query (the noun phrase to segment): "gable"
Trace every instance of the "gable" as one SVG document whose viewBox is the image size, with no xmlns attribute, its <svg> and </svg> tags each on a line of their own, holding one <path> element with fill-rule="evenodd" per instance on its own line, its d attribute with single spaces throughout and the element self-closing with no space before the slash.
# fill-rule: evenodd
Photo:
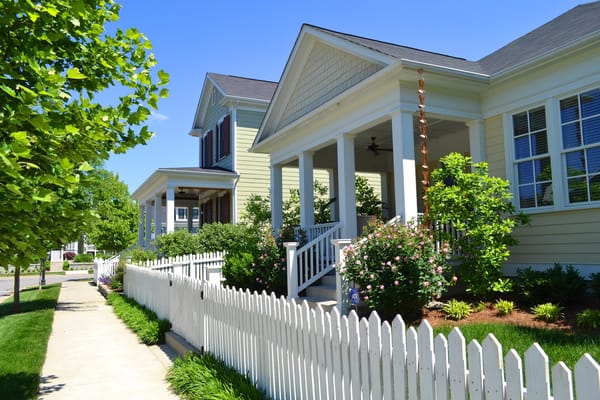
<svg viewBox="0 0 600 400">
<path fill-rule="evenodd" d="M 299 78 L 290 96 L 276 129 L 278 130 L 307 114 L 383 68 L 383 66 L 320 42 L 317 42 L 312 48 Z"/>
</svg>

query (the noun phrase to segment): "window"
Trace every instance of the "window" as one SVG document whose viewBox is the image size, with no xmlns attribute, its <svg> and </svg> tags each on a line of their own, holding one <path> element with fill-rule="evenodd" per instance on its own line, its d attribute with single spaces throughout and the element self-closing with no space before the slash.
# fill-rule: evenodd
<svg viewBox="0 0 600 400">
<path fill-rule="evenodd" d="M 202 148 L 203 150 L 203 157 L 202 168 L 210 168 L 213 164 L 213 132 L 209 130 L 203 138 Z"/>
<path fill-rule="evenodd" d="M 562 143 L 562 151 L 563 165 L 565 169 L 564 174 L 568 190 L 568 200 L 569 204 L 600 201 L 600 88 L 560 100 L 560 108 Z"/>
<path fill-rule="evenodd" d="M 519 204 L 520 208 L 532 208 L 554 205 L 552 182 L 552 174 L 546 125 L 545 107 L 542 106 L 513 115 L 513 133 L 514 155 Z"/>
<path fill-rule="evenodd" d="M 187 208 L 183 207 L 176 207 L 175 214 L 176 212 L 176 221 L 187 221 Z"/>
<path fill-rule="evenodd" d="M 199 221 L 200 213 L 200 209 L 198 207 L 194 207 L 192 211 L 192 215 L 193 221 Z"/>
<path fill-rule="evenodd" d="M 223 118 L 223 120 L 216 126 L 217 138 L 217 145 L 218 147 L 217 152 L 219 160 L 229 155 L 230 153 L 230 116 L 228 115 Z"/>
</svg>

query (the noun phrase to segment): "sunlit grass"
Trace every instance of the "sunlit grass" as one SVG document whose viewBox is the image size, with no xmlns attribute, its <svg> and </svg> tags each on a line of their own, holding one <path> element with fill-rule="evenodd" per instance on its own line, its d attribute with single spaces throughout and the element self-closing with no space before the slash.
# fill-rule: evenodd
<svg viewBox="0 0 600 400">
<path fill-rule="evenodd" d="M 54 313 L 60 290 L 60 284 L 44 286 L 41 291 L 35 288 L 23 290 L 20 295 L 21 305 L 21 312 L 17 314 L 12 314 L 13 304 L 12 295 L 0 304 L 0 397 L 8 399 L 25 399 L 36 398 L 47 347 L 48 340 L 51 332 Z"/>
<path fill-rule="evenodd" d="M 481 344 L 488 334 L 492 333 L 502 345 L 504 355 L 512 348 L 523 358 L 526 351 L 536 342 L 541 346 L 549 358 L 551 367 L 562 360 L 572 370 L 574 366 L 585 353 L 589 353 L 595 360 L 600 360 L 600 337 L 577 334 L 570 331 L 517 326 L 509 324 L 495 323 L 474 323 L 459 326 L 459 328 L 465 338 L 467 345 L 473 338 Z M 452 325 L 434 328 L 435 334 L 442 333 L 446 338 L 452 329 Z"/>
</svg>

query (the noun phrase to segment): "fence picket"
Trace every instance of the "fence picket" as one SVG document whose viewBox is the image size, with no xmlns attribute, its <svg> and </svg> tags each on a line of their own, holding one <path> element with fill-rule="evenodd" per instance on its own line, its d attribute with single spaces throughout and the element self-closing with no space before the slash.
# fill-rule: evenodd
<svg viewBox="0 0 600 400">
<path fill-rule="evenodd" d="M 354 310 L 350 312 L 348 319 L 349 350 L 350 366 L 350 371 L 351 385 L 352 389 L 350 399 L 361 399 L 361 374 L 360 353 L 359 318 Z"/>
<path fill-rule="evenodd" d="M 590 355 L 585 353 L 575 366 L 576 396 L 580 399 L 600 399 L 600 367 L 598 364 Z"/>
<path fill-rule="evenodd" d="M 483 364 L 485 380 L 484 382 L 485 400 L 504 400 L 504 374 L 502 358 L 502 346 L 493 334 L 489 334 L 483 341 Z"/>
<path fill-rule="evenodd" d="M 300 304 L 271 294 L 241 291 L 194 278 L 195 258 L 188 256 L 169 260 L 183 266 L 174 273 L 128 265 L 124 285 L 125 294 L 151 309 L 160 317 L 170 320 L 174 332 L 182 336 L 194 346 L 211 353 L 250 378 L 273 399 L 332 399 L 355 400 L 380 399 L 409 399 L 464 400 L 469 399 L 564 400 L 600 398 L 600 365 L 587 353 L 577 363 L 573 373 L 561 362 L 553 367 L 551 381 L 547 355 L 537 343 L 531 346 L 524 355 L 524 364 L 515 350 L 509 350 L 503 361 L 501 346 L 492 334 L 488 335 L 481 346 L 476 340 L 466 346 L 463 334 L 455 327 L 446 338 L 439 334 L 434 341 L 432 327 L 425 321 L 417 328 L 407 328 L 399 315 L 391 323 L 382 323 L 375 312 L 367 319 L 360 319 L 354 310 L 347 316 L 340 316 L 338 309 L 326 314 L 321 307 L 312 310 L 306 301 Z M 522 385 L 526 377 L 527 389 Z"/>
<path fill-rule="evenodd" d="M 538 343 L 534 343 L 525 353 L 525 357 L 527 390 L 527 400 L 550 400 L 550 383 L 548 361 L 548 357 Z"/>
<path fill-rule="evenodd" d="M 476 340 L 472 340 L 467 346 L 468 362 L 469 369 L 468 372 L 468 386 L 470 398 L 472 400 L 484 400 L 483 381 L 483 371 L 482 348 L 480 344 Z"/>
<path fill-rule="evenodd" d="M 522 361 L 520 357 L 514 349 L 510 349 L 505 359 L 506 377 L 506 398 L 512 400 L 523 400 L 524 396 L 523 392 L 523 374 Z"/>
<path fill-rule="evenodd" d="M 421 398 L 425 399 L 434 399 L 434 391 L 435 387 L 434 374 L 434 363 L 433 340 L 433 329 L 427 320 L 423 320 L 419 326 L 418 331 L 418 350 L 419 390 Z"/>
<path fill-rule="evenodd" d="M 571 371 L 568 368 L 565 363 L 561 361 L 555 365 L 552 369 L 552 385 L 554 389 L 554 393 L 553 394 L 554 400 L 574 400 L 574 396 L 572 388 L 573 386 Z"/>
<path fill-rule="evenodd" d="M 436 400 L 449 400 L 449 374 L 448 351 L 448 340 L 442 335 L 440 334 L 436 336 L 434 341 L 435 357 L 434 363 L 435 385 L 435 396 Z"/>
<path fill-rule="evenodd" d="M 381 327 L 381 362 L 382 384 L 382 391 L 383 399 L 388 400 L 393 399 L 393 374 L 392 351 L 392 329 L 388 321 L 384 321 Z"/>
<path fill-rule="evenodd" d="M 381 320 L 377 313 L 373 312 L 370 316 L 368 322 L 368 332 L 369 346 L 368 350 L 370 355 L 369 360 L 371 399 L 381 399 L 383 395 L 381 368 Z"/>
<path fill-rule="evenodd" d="M 404 400 L 407 398 L 408 390 L 406 356 L 406 330 L 404 322 L 398 314 L 392 321 L 392 357 L 393 371 L 394 393 L 394 399 L 399 400 Z"/>
<path fill-rule="evenodd" d="M 420 399 L 420 394 L 418 391 L 418 341 L 417 332 L 414 327 L 410 327 L 407 332 L 406 339 L 406 361 L 407 375 L 408 397 L 409 400 L 416 400 Z"/>
<path fill-rule="evenodd" d="M 361 370 L 360 385 L 363 399 L 370 399 L 371 386 L 370 385 L 370 371 L 369 348 L 369 328 L 367 320 L 363 318 L 359 323 L 359 334 L 360 338 L 359 345 L 360 362 Z"/>
</svg>

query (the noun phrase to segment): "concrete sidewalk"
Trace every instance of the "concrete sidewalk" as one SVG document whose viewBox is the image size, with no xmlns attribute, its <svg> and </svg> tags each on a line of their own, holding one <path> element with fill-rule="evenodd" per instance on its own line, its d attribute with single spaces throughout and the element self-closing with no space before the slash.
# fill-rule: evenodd
<svg viewBox="0 0 600 400">
<path fill-rule="evenodd" d="M 175 395 L 169 391 L 165 378 L 167 370 L 171 363 L 167 347 L 149 346 L 140 343 L 138 339 L 113 312 L 111 307 L 105 304 L 105 299 L 90 282 L 84 281 L 63 282 L 55 314 L 40 386 L 40 399 L 114 399 L 178 399 Z"/>
</svg>

